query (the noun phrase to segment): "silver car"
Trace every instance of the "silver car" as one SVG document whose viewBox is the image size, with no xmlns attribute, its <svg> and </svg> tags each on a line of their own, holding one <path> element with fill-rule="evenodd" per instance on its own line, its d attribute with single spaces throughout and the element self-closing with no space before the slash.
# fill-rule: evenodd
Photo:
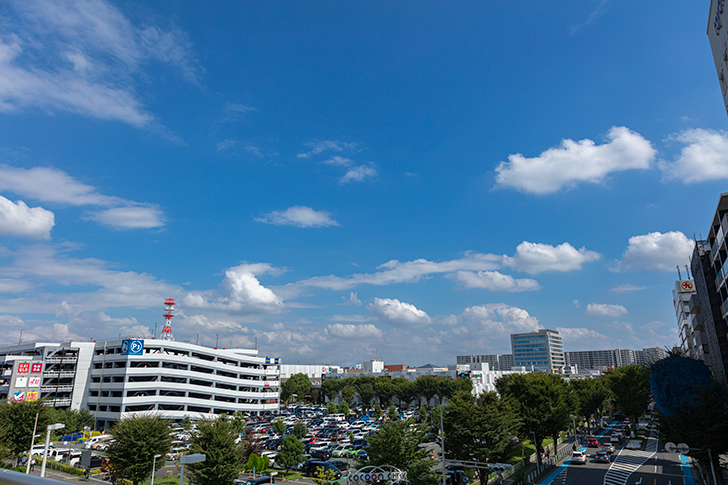
<svg viewBox="0 0 728 485">
<path fill-rule="evenodd" d="M 571 463 L 576 464 L 586 464 L 587 461 L 586 456 L 583 452 L 579 451 L 573 451 L 571 455 Z"/>
</svg>

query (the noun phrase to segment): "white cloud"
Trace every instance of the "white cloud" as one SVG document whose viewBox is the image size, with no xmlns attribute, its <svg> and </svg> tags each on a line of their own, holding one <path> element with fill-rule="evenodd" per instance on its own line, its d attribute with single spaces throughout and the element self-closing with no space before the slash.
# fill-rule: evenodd
<svg viewBox="0 0 728 485">
<path fill-rule="evenodd" d="M 343 324 L 337 323 L 332 325 L 328 325 L 326 329 L 329 334 L 336 337 L 347 339 L 374 338 L 381 338 L 385 334 L 373 324 L 361 324 L 357 325 L 351 324 Z"/>
<path fill-rule="evenodd" d="M 467 308 L 463 311 L 462 315 L 463 321 L 479 324 L 485 332 L 493 338 L 504 338 L 512 333 L 519 333 L 532 332 L 538 330 L 538 319 L 531 316 L 526 310 L 504 304 L 492 304 L 475 306 Z"/>
<path fill-rule="evenodd" d="M 30 208 L 22 201 L 18 201 L 17 204 L 0 195 L 0 234 L 4 234 L 42 239 L 50 239 L 50 233 L 55 224 L 55 220 L 54 213 L 39 207 Z"/>
<path fill-rule="evenodd" d="M 690 240 L 680 231 L 663 233 L 655 232 L 630 238 L 627 249 L 623 254 L 621 261 L 616 261 L 612 269 L 614 271 L 631 271 L 640 270 L 673 271 L 677 266 L 688 263 L 694 247 L 694 242 Z"/>
<path fill-rule="evenodd" d="M 512 292 L 533 291 L 540 289 L 540 286 L 536 280 L 532 279 L 517 279 L 497 271 L 487 271 L 473 272 L 459 271 L 451 275 L 451 278 L 460 283 L 465 288 L 483 288 L 492 291 L 508 291 Z"/>
<path fill-rule="evenodd" d="M 95 187 L 80 182 L 62 171 L 54 168 L 36 167 L 28 169 L 17 168 L 4 165 L 0 165 L 0 189 L 45 202 L 51 202 L 76 206 L 82 206 L 86 205 L 108 207 L 108 209 L 92 213 L 86 218 L 117 229 L 146 228 L 152 228 L 164 226 L 164 214 L 158 207 L 150 204 L 143 204 L 113 196 L 102 195 Z"/>
<path fill-rule="evenodd" d="M 624 306 L 616 304 L 604 304 L 588 303 L 585 313 L 586 315 L 605 316 L 618 317 L 627 314 L 628 310 Z"/>
<path fill-rule="evenodd" d="M 622 284 L 624 285 L 619 285 L 610 289 L 611 292 L 620 293 L 628 293 L 648 289 L 648 287 L 642 286 L 638 286 L 630 284 Z"/>
<path fill-rule="evenodd" d="M 323 211 L 317 211 L 309 207 L 303 206 L 294 206 L 282 211 L 274 211 L 254 220 L 256 221 L 276 225 L 289 225 L 301 228 L 319 227 L 338 226 L 339 224 L 330 217 L 330 213 Z"/>
<path fill-rule="evenodd" d="M 163 219 L 164 215 L 160 209 L 154 206 L 135 206 L 133 207 L 118 207 L 94 213 L 89 217 L 105 225 L 118 229 L 133 229 L 140 228 L 144 229 L 160 227 L 164 225 Z"/>
<path fill-rule="evenodd" d="M 552 271 L 569 271 L 580 270 L 584 263 L 596 261 L 602 256 L 598 253 L 582 248 L 578 250 L 566 242 L 554 247 L 546 244 L 528 242 L 524 241 L 517 246 L 515 255 L 511 257 L 504 256 L 504 265 L 531 274 Z"/>
<path fill-rule="evenodd" d="M 332 156 L 331 158 L 326 160 L 321 163 L 331 165 L 349 167 L 354 163 L 351 159 L 339 156 Z"/>
<path fill-rule="evenodd" d="M 573 328 L 557 327 L 556 330 L 567 344 L 569 350 L 583 350 L 587 349 L 592 350 L 602 348 L 614 348 L 609 341 L 609 337 L 594 330 L 586 328 Z"/>
<path fill-rule="evenodd" d="M 196 84 L 199 71 L 186 35 L 175 27 L 166 30 L 154 25 L 136 27 L 113 5 L 103 0 L 87 0 L 80 2 L 59 2 L 51 0 L 15 0 L 10 2 L 15 10 L 7 9 L 3 32 L 10 40 L 5 43 L 0 42 L 0 110 L 9 111 L 29 106 L 66 111 L 100 119 L 121 121 L 138 127 L 149 126 L 154 122 L 154 117 L 146 112 L 133 89 L 135 76 L 149 60 L 157 60 L 175 66 L 186 80 Z"/>
<path fill-rule="evenodd" d="M 268 273 L 276 273 L 280 271 L 265 263 L 242 264 L 227 270 L 218 291 L 194 291 L 187 294 L 183 300 L 183 304 L 191 308 L 212 309 L 243 314 L 253 314 L 276 313 L 284 309 L 283 303 L 278 296 L 269 289 L 260 284 L 256 276 Z"/>
<path fill-rule="evenodd" d="M 548 149 L 536 158 L 526 158 L 521 153 L 509 155 L 509 162 L 501 162 L 496 168 L 496 179 L 497 185 L 514 188 L 529 193 L 542 195 L 556 192 L 565 187 L 572 187 L 581 182 L 600 183 L 611 173 L 633 169 L 649 169 L 656 153 L 650 142 L 637 133 L 631 131 L 625 127 L 612 127 L 607 135 L 607 142 L 597 146 L 592 140 L 586 139 L 577 142 L 564 138 L 560 147 Z"/>
<path fill-rule="evenodd" d="M 346 150 L 354 150 L 356 146 L 356 143 L 350 143 L 332 140 L 327 140 L 323 141 L 316 141 L 305 144 L 311 148 L 308 152 L 300 153 L 296 156 L 300 158 L 310 158 L 311 156 L 320 154 L 326 151 L 342 152 Z"/>
<path fill-rule="evenodd" d="M 728 179 L 728 133 L 706 129 L 690 129 L 675 135 L 671 138 L 688 145 L 681 149 L 681 153 L 674 162 L 660 161 L 660 167 L 666 179 L 681 181 L 686 184 L 698 183 L 713 180 L 723 180 Z"/>
<path fill-rule="evenodd" d="M 0 293 L 21 293 L 33 287 L 33 285 L 26 281 L 18 279 L 0 278 Z"/>
<path fill-rule="evenodd" d="M 357 296 L 357 292 L 351 292 L 350 295 L 349 300 L 351 304 L 358 306 L 362 306 L 362 302 Z"/>
<path fill-rule="evenodd" d="M 376 167 L 374 163 L 370 163 L 369 165 L 363 165 L 357 166 L 350 168 L 344 176 L 339 180 L 340 186 L 351 182 L 361 182 L 367 179 L 376 177 L 378 173 Z"/>
<path fill-rule="evenodd" d="M 430 317 L 423 311 L 408 303 L 402 302 L 396 299 L 385 299 L 375 298 L 367 307 L 371 314 L 381 321 L 388 323 L 394 326 L 420 326 L 430 324 Z"/>
</svg>

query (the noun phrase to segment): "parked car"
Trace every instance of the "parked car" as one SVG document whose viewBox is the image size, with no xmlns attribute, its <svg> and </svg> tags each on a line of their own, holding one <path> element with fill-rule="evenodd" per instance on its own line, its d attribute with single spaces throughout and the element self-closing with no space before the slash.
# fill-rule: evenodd
<svg viewBox="0 0 728 485">
<path fill-rule="evenodd" d="M 589 448 L 590 447 L 599 447 L 600 445 L 599 440 L 596 438 L 588 438 L 587 443 Z"/>
<path fill-rule="evenodd" d="M 604 462 L 609 463 L 610 459 L 609 454 L 605 451 L 598 451 L 595 456 L 594 459 L 595 462 Z"/>
<path fill-rule="evenodd" d="M 239 482 L 244 485 L 262 485 L 271 483 L 275 484 L 275 477 L 269 476 L 262 476 L 264 477 L 252 478 L 247 480 Z M 236 480 L 236 485 L 238 485 L 238 483 Z"/>
<path fill-rule="evenodd" d="M 571 463 L 576 464 L 586 464 L 586 456 L 583 452 L 579 451 L 573 451 L 571 455 Z"/>
<path fill-rule="evenodd" d="M 331 456 L 331 454 L 328 450 L 322 449 L 311 449 L 310 451 L 310 455 L 314 458 L 319 460 L 324 461 L 328 460 Z"/>
<path fill-rule="evenodd" d="M 345 461 L 341 460 L 331 460 L 330 463 L 332 464 L 341 471 L 347 471 L 349 467 L 349 463 Z"/>
<path fill-rule="evenodd" d="M 69 442 L 79 440 L 77 439 L 83 438 L 84 434 L 83 432 L 76 432 L 65 436 L 61 437 L 59 441 Z"/>
</svg>

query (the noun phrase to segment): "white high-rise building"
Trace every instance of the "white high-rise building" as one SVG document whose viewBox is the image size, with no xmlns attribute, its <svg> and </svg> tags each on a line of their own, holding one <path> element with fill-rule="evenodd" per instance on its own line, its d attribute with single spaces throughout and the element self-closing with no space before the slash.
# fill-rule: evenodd
<svg viewBox="0 0 728 485">
<path fill-rule="evenodd" d="M 534 332 L 521 334 L 511 334 L 511 340 L 513 357 L 515 366 L 519 367 L 523 366 L 529 369 L 539 370 L 551 373 L 553 372 L 560 373 L 565 368 L 566 364 L 563 345 L 563 341 L 560 335 L 557 331 L 546 329 L 542 329 Z"/>
<path fill-rule="evenodd" d="M 726 23 L 726 17 L 725 6 L 726 0 L 711 0 L 708 20 L 707 33 L 717 72 L 721 91 L 726 109 L 728 110 L 728 23 Z"/>
</svg>

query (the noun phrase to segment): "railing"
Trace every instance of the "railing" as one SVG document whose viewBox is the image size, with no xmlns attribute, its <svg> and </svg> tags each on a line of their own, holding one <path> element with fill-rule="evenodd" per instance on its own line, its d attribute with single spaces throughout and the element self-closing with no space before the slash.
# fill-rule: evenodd
<svg viewBox="0 0 728 485">
<path fill-rule="evenodd" d="M 70 364 L 72 363 L 76 363 L 78 359 L 77 357 L 50 357 L 46 359 L 45 360 L 46 363 L 66 363 Z"/>
<path fill-rule="evenodd" d="M 63 385 L 61 386 L 49 385 L 47 386 L 42 386 L 41 389 L 42 392 L 61 392 L 72 391 L 74 386 L 70 385 Z"/>
<path fill-rule="evenodd" d="M 0 469 L 0 485 L 66 485 L 66 482 L 64 482 L 46 478 L 41 478 L 34 475 L 28 475 L 10 470 L 4 469 Z"/>
<path fill-rule="evenodd" d="M 43 373 L 44 377 L 73 377 L 77 374 L 76 373 L 75 371 L 46 371 Z"/>
</svg>

